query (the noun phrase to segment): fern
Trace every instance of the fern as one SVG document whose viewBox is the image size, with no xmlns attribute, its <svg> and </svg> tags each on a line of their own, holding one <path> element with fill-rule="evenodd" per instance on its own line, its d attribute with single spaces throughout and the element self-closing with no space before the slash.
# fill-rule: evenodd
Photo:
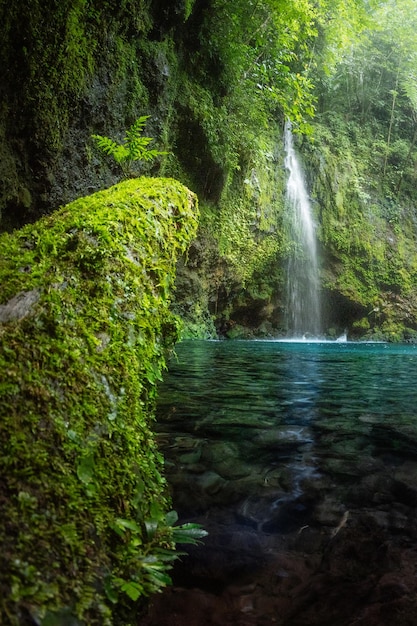
<svg viewBox="0 0 417 626">
<path fill-rule="evenodd" d="M 92 137 L 95 141 L 98 148 L 107 155 L 113 157 L 116 162 L 120 166 L 125 177 L 132 176 L 131 168 L 134 161 L 153 161 L 157 156 L 169 154 L 167 152 L 154 149 L 148 149 L 148 145 L 154 140 L 149 137 L 142 136 L 146 122 L 149 116 L 142 116 L 126 131 L 123 143 L 118 143 L 108 137 L 94 134 Z"/>
</svg>

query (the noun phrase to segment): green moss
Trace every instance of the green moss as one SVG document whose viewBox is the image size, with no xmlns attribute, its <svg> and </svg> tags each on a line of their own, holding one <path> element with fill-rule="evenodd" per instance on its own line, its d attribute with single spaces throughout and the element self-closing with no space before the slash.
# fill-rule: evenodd
<svg viewBox="0 0 417 626">
<path fill-rule="evenodd" d="M 369 319 L 371 334 L 378 332 L 386 339 L 397 341 L 404 337 L 407 328 L 417 328 L 416 285 L 417 276 L 416 233 L 414 211 L 408 207 L 409 199 L 388 197 L 378 184 L 380 176 L 375 168 L 375 130 L 369 126 L 360 127 L 352 121 L 348 122 L 341 116 L 330 114 L 323 115 L 321 123 L 315 124 L 315 140 L 308 148 L 308 156 L 305 160 L 311 172 L 314 196 L 320 211 L 319 237 L 326 252 L 326 270 L 323 274 L 323 283 L 325 287 L 339 292 L 361 308 L 372 312 L 378 302 L 379 316 L 372 314 Z M 360 322 L 353 327 L 353 332 L 368 332 Z"/>
<path fill-rule="evenodd" d="M 138 52 L 140 39 L 152 26 L 147 3 L 123 1 L 116 6 L 112 3 L 83 0 L 62 0 L 58 3 L 47 0 L 35 0 L 23 6 L 16 0 L 11 1 L 0 14 L 4 28 L 4 43 L 0 51 L 0 62 L 9 69 L 6 85 L 8 105 L 2 125 L 10 126 L 10 132 L 16 132 L 15 124 L 21 124 L 28 142 L 51 166 L 67 140 L 68 130 L 80 107 L 86 107 L 88 119 L 90 112 L 87 103 L 102 72 L 106 74 L 105 96 L 102 100 L 108 107 L 107 120 L 112 118 L 118 98 L 124 98 L 125 108 L 121 116 L 125 121 L 124 127 L 147 108 L 148 95 L 141 79 L 137 61 L 140 56 Z M 20 112 L 17 120 L 8 112 L 17 106 Z"/>
<path fill-rule="evenodd" d="M 199 170 L 202 180 L 194 180 L 200 200 L 201 218 L 197 245 L 193 247 L 187 265 L 179 270 L 177 308 L 185 322 L 185 337 L 212 337 L 215 328 L 223 334 L 225 324 L 236 307 L 242 310 L 252 306 L 254 301 L 262 300 L 265 305 L 271 303 L 282 283 L 282 256 L 285 252 L 285 235 L 283 225 L 285 174 L 283 166 L 282 130 L 278 124 L 266 129 L 249 124 L 245 137 L 240 136 L 238 148 L 237 125 L 232 133 L 231 126 L 238 123 L 232 112 L 228 121 L 215 118 L 214 101 L 202 96 L 199 101 L 195 97 L 188 108 L 192 111 L 190 125 L 194 120 L 201 132 L 190 132 L 182 148 L 187 152 L 183 159 L 194 157 L 203 165 Z M 219 149 L 224 143 L 223 133 L 230 138 L 228 152 Z M 216 172 L 223 172 L 224 176 L 215 176 Z M 185 100 L 189 95 L 186 91 L 182 96 Z M 250 142 L 247 133 L 252 133 Z M 241 164 L 236 163 L 241 155 Z"/>
<path fill-rule="evenodd" d="M 154 405 L 155 385 L 161 376 L 166 352 L 178 336 L 178 322 L 169 309 L 177 255 L 185 250 L 196 229 L 195 196 L 173 179 L 140 179 L 123 182 L 110 189 L 76 201 L 40 221 L 0 240 L 0 278 L 2 286 L 0 313 L 0 394 L 1 398 L 0 459 L 2 516 L 0 526 L 2 565 L 0 576 L 0 614 L 8 624 L 20 624 L 28 614 L 44 623 L 59 611 L 69 611 L 86 625 L 127 624 L 134 599 L 150 593 L 167 581 L 159 557 L 165 548 L 173 548 L 169 529 L 163 520 L 168 506 L 162 469 L 162 459 L 156 447 L 150 423 Z"/>
<path fill-rule="evenodd" d="M 258 136 L 253 142 L 251 153 L 242 171 L 237 171 L 225 187 L 219 202 L 219 216 L 217 221 L 215 237 L 219 240 L 219 251 L 232 267 L 236 278 L 250 289 L 253 280 L 258 278 L 273 261 L 279 264 L 279 256 L 283 250 L 282 218 L 284 205 L 283 200 L 283 191 L 285 184 L 282 168 L 278 167 L 277 161 L 281 156 L 275 155 L 272 141 L 267 142 L 264 136 Z M 275 139 L 279 146 L 278 128 L 274 130 L 278 133 Z"/>
</svg>

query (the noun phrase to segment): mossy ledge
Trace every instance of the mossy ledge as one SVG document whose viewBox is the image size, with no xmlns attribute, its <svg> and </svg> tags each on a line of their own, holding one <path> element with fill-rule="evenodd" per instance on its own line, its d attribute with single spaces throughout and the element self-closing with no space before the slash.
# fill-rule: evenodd
<svg viewBox="0 0 417 626">
<path fill-rule="evenodd" d="M 165 365 L 166 353 L 177 339 L 178 324 L 169 307 L 177 257 L 185 251 L 197 228 L 197 201 L 193 193 L 173 179 L 133 179 L 73 202 L 34 224 L 0 238 L 0 413 L 1 523 L 0 622 L 14 625 L 31 624 L 54 625 L 67 623 L 92 625 L 131 624 L 140 607 L 142 598 L 164 584 L 173 544 L 170 526 L 165 516 L 170 505 L 162 472 L 163 462 L 154 442 L 152 427 L 156 383 Z"/>
</svg>

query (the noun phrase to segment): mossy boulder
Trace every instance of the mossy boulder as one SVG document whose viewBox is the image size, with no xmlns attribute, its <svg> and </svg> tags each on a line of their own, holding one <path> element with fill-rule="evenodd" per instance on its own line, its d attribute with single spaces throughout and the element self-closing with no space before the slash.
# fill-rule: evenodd
<svg viewBox="0 0 417 626">
<path fill-rule="evenodd" d="M 166 516 L 169 506 L 163 474 L 163 461 L 154 442 L 152 423 L 156 384 L 164 367 L 166 354 L 177 338 L 178 322 L 170 311 L 170 294 L 178 255 L 186 249 L 196 230 L 196 197 L 174 179 L 141 179 L 125 182 L 72 203 L 36 223 L 0 238 L 0 425 L 1 519 L 0 622 L 11 624 L 63 624 L 70 614 L 72 624 L 128 624 L 139 600 L 165 583 L 173 542 Z"/>
</svg>

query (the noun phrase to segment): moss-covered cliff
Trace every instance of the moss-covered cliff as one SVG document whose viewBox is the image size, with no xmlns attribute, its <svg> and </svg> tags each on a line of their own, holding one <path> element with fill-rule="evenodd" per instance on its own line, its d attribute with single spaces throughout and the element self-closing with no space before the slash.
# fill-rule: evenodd
<svg viewBox="0 0 417 626">
<path fill-rule="evenodd" d="M 118 170 L 100 157 L 90 137 L 93 132 L 119 139 L 139 115 L 151 115 L 146 133 L 156 138 L 156 146 L 170 153 L 153 165 L 141 164 L 140 172 L 174 176 L 198 194 L 203 218 L 200 236 L 191 254 L 196 267 L 188 267 L 179 281 L 178 311 L 187 316 L 189 333 L 207 334 L 243 324 L 253 327 L 271 323 L 271 311 L 276 311 L 276 284 L 281 283 L 277 254 L 282 245 L 280 226 L 284 181 L 280 148 L 281 127 L 285 109 L 292 106 L 294 115 L 309 105 L 308 82 L 303 83 L 297 49 L 314 34 L 310 24 L 315 12 L 294 2 L 279 7 L 268 3 L 216 0 L 175 1 L 167 5 L 158 0 L 111 2 L 68 0 L 60 4 L 39 0 L 24 8 L 17 0 L 0 7 L 5 39 L 0 59 L 7 72 L 0 87 L 1 181 L 0 213 L 2 229 L 11 229 L 34 219 L 65 202 L 117 182 Z"/>
<path fill-rule="evenodd" d="M 1 504 L 0 537 L 2 560 L 0 571 L 0 621 L 5 624 L 61 624 L 73 614 L 71 624 L 127 624 L 136 610 L 134 602 L 167 582 L 165 571 L 172 557 L 172 535 L 166 515 L 169 506 L 162 471 L 162 459 L 156 447 L 151 425 L 156 383 L 161 377 L 166 354 L 178 337 L 178 320 L 168 311 L 177 256 L 185 251 L 196 230 L 196 197 L 173 179 L 141 179 L 124 182 L 110 189 L 80 199 L 29 226 L 0 238 L 0 278 L 2 286 L 0 308 L 0 500 Z"/>
<path fill-rule="evenodd" d="M 401 194 L 394 194 L 388 190 L 382 191 L 379 183 L 382 158 L 376 149 L 375 125 L 361 125 L 352 120 L 347 123 L 343 116 L 334 114 L 322 116 L 316 123 L 314 142 L 305 148 L 305 158 L 308 168 L 312 194 L 318 216 L 322 272 L 323 298 L 327 327 L 348 328 L 351 337 L 382 338 L 393 341 L 417 339 L 417 236 L 414 193 L 406 190 Z M 397 181 L 395 161 L 388 174 Z"/>
<path fill-rule="evenodd" d="M 328 2 L 256 0 L 185 0 L 161 1 L 35 0 L 22 8 L 20 0 L 0 3 L 4 37 L 0 61 L 5 70 L 0 89 L 0 229 L 11 230 L 78 197 L 118 182 L 118 167 L 102 158 L 90 138 L 93 133 L 119 139 L 139 116 L 150 115 L 145 134 L 155 138 L 154 147 L 169 153 L 150 163 L 140 163 L 138 173 L 176 177 L 198 195 L 202 217 L 199 232 L 188 257 L 179 263 L 176 309 L 186 321 L 187 335 L 211 336 L 220 333 L 230 336 L 275 335 L 285 330 L 285 258 L 289 246 L 283 227 L 285 182 L 284 157 L 281 137 L 285 118 L 291 118 L 297 130 L 306 131 L 306 121 L 317 112 L 312 139 L 300 144 L 318 219 L 326 329 L 399 338 L 413 335 L 416 316 L 414 240 L 415 186 L 416 102 L 415 98 L 413 24 L 407 0 L 394 4 Z"/>
</svg>

